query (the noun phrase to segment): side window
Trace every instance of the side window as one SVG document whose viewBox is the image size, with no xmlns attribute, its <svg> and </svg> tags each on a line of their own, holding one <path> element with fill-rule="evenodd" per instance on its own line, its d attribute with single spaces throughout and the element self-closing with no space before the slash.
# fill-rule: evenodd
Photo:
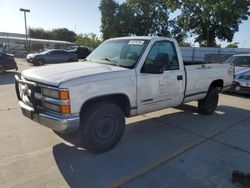
<svg viewBox="0 0 250 188">
<path fill-rule="evenodd" d="M 55 55 L 63 55 L 63 51 L 58 51 L 60 50 L 56 51 L 55 50 Z"/>
<path fill-rule="evenodd" d="M 169 70 L 178 70 L 179 68 L 179 64 L 177 55 L 175 47 L 173 42 L 167 41 L 157 41 L 153 46 L 146 59 L 146 64 L 154 64 L 163 65 L 164 69 L 164 71 Z"/>
</svg>

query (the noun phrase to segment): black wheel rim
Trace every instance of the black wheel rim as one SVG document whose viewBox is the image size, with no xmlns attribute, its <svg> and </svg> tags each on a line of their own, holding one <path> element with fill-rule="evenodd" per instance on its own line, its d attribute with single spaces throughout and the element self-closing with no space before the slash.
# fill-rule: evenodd
<svg viewBox="0 0 250 188">
<path fill-rule="evenodd" d="M 96 137 L 100 140 L 104 141 L 104 140 L 106 141 L 113 138 L 115 130 L 115 121 L 112 117 L 108 116 L 107 116 L 100 118 L 100 119 L 97 124 L 96 129 Z"/>
</svg>

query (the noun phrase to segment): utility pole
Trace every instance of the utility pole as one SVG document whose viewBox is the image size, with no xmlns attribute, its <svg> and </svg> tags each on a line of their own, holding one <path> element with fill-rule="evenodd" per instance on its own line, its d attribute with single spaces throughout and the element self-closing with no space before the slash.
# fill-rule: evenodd
<svg viewBox="0 0 250 188">
<path fill-rule="evenodd" d="M 27 45 L 28 47 L 28 38 L 27 25 L 26 16 L 26 12 L 28 12 L 29 14 L 30 10 L 28 9 L 19 8 L 21 9 L 19 10 L 24 12 L 25 29 L 26 41 L 25 46 L 25 50 L 28 50 Z"/>
</svg>

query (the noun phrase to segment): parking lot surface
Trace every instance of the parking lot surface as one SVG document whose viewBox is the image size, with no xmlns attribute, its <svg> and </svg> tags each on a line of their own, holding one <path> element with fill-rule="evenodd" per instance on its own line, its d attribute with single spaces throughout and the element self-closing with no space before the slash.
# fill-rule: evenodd
<svg viewBox="0 0 250 188">
<path fill-rule="evenodd" d="M 0 183 L 1 187 L 155 187 L 230 187 L 239 187 L 231 183 L 231 177 L 233 170 L 239 170 L 250 173 L 250 96 L 220 94 L 219 106 L 214 114 L 209 116 L 197 114 L 196 102 L 189 103 L 176 108 L 172 108 L 128 119 L 125 133 L 121 141 L 112 151 L 99 155 L 94 155 L 82 149 L 74 146 L 77 134 L 73 133 L 65 135 L 57 134 L 49 129 L 31 121 L 22 115 L 17 103 L 14 88 L 14 76 L 20 72 L 10 71 L 0 77 Z M 20 71 L 27 68 L 32 68 L 23 60 L 17 59 Z"/>
</svg>

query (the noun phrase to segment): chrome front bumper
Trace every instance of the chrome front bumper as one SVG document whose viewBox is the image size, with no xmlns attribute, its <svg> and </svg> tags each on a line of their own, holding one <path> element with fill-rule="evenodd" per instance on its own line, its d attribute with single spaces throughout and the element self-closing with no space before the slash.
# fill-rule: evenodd
<svg viewBox="0 0 250 188">
<path fill-rule="evenodd" d="M 23 115 L 30 119 L 43 125 L 58 132 L 69 132 L 78 130 L 79 126 L 80 119 L 78 115 L 72 115 L 68 116 L 58 115 L 47 113 L 35 113 L 33 108 L 32 108 L 29 106 L 28 106 L 21 101 L 19 101 L 19 104 L 21 108 Z"/>
<path fill-rule="evenodd" d="M 33 106 L 28 105 L 23 102 L 19 91 L 19 82 L 24 83 L 29 85 L 33 87 L 32 91 L 36 86 L 36 84 L 32 82 L 21 80 L 20 80 L 18 76 L 15 76 L 16 81 L 15 84 L 16 93 L 23 115 L 30 119 L 58 132 L 70 132 L 78 129 L 79 127 L 80 119 L 78 114 L 76 115 L 68 114 L 70 115 L 62 115 L 46 111 L 42 111 L 37 109 L 37 106 L 35 102 L 35 92 L 31 91 L 31 102 Z"/>
</svg>

